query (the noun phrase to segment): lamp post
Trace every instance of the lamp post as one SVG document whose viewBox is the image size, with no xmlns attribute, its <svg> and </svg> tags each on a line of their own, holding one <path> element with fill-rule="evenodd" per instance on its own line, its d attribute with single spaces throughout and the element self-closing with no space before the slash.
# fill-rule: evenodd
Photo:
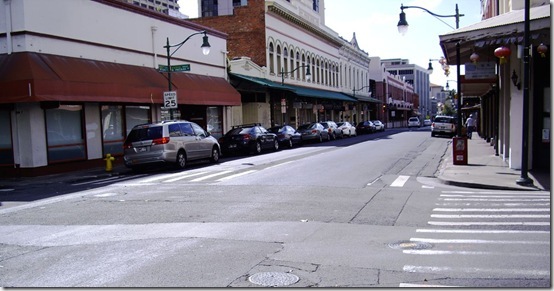
<svg viewBox="0 0 554 291">
<path fill-rule="evenodd" d="M 171 56 L 178 50 L 193 36 L 201 34 L 204 34 L 203 39 L 203 44 L 201 45 L 202 51 L 204 55 L 208 55 L 210 52 L 210 45 L 208 41 L 207 31 L 202 31 L 191 34 L 185 40 L 180 43 L 174 45 L 170 45 L 168 36 L 164 47 L 167 51 L 167 61 L 168 87 L 168 91 L 172 92 L 171 71 L 172 71 L 171 66 Z M 170 115 L 170 119 L 173 120 L 173 108 L 169 108 Z M 177 47 L 171 54 L 170 49 L 173 47 Z"/>
<path fill-rule="evenodd" d="M 455 15 L 442 15 L 436 14 L 432 12 L 425 8 L 417 6 L 405 6 L 401 3 L 401 9 L 400 18 L 397 26 L 399 32 L 403 35 L 407 32 L 408 28 L 408 24 L 406 20 L 406 16 L 403 9 L 415 8 L 423 10 L 432 15 L 436 17 L 444 18 L 449 17 L 455 17 L 456 25 L 456 29 L 459 29 L 459 18 L 465 15 L 459 13 L 458 4 L 456 4 L 455 9 Z M 459 96 L 457 103 L 458 110 L 461 109 L 461 87 L 460 78 L 461 70 L 460 66 L 461 62 L 460 57 L 460 44 L 459 40 L 456 44 L 456 54 L 457 76 L 457 89 Z M 462 119 L 460 111 L 458 111 L 457 118 L 458 124 L 462 124 Z M 457 126 L 457 136 L 460 137 L 462 136 L 461 126 Z"/>
<path fill-rule="evenodd" d="M 310 65 L 302 65 L 288 72 L 284 72 L 284 68 L 281 68 L 281 72 L 280 74 L 282 78 L 282 86 L 284 86 L 284 81 L 285 75 L 291 74 L 300 69 L 301 68 L 307 68 L 305 76 L 307 81 L 311 81 Z M 284 94 L 285 94 L 283 91 L 283 96 L 281 104 L 282 119 L 283 125 L 285 124 L 286 106 L 283 101 L 285 101 Z"/>
</svg>

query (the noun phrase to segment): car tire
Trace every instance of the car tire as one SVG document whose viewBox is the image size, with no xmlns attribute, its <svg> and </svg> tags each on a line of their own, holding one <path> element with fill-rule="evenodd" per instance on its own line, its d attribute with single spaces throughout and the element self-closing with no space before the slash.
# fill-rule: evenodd
<svg viewBox="0 0 554 291">
<path fill-rule="evenodd" d="M 288 146 L 289 148 L 293 148 L 293 142 L 291 137 L 288 141 Z"/>
<path fill-rule="evenodd" d="M 319 143 L 321 143 L 323 142 L 323 138 L 321 134 L 319 136 L 319 141 L 318 139 Z"/>
<path fill-rule="evenodd" d="M 176 164 L 177 168 L 181 169 L 185 169 L 187 165 L 187 161 L 186 154 L 183 150 L 180 150 L 177 155 L 176 160 Z"/>
<path fill-rule="evenodd" d="M 212 150 L 212 152 L 211 159 L 210 159 L 212 163 L 218 163 L 220 158 L 220 153 L 217 147 L 215 145 Z"/>
<path fill-rule="evenodd" d="M 274 142 L 274 151 L 279 151 L 279 143 L 277 139 L 275 139 Z"/>
<path fill-rule="evenodd" d="M 262 150 L 262 146 L 260 141 L 257 141 L 255 147 L 255 154 L 261 154 Z"/>
</svg>

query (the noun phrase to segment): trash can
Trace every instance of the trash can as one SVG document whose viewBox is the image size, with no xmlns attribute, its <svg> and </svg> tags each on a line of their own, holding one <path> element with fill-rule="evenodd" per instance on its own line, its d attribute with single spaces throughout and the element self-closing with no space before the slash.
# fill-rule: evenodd
<svg viewBox="0 0 554 291">
<path fill-rule="evenodd" d="M 467 137 L 463 136 L 464 137 L 454 137 L 453 140 L 453 146 L 452 144 L 453 152 L 453 164 L 456 165 L 467 165 L 468 163 L 468 141 Z"/>
</svg>

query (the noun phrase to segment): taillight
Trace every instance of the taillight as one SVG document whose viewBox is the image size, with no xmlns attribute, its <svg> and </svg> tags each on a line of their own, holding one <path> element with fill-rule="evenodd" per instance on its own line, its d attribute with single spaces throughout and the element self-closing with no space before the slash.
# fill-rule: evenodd
<svg viewBox="0 0 554 291">
<path fill-rule="evenodd" d="M 169 143 L 170 139 L 169 137 L 163 137 L 161 138 L 155 139 L 152 141 L 152 145 L 156 145 L 165 144 Z"/>
<path fill-rule="evenodd" d="M 311 131 L 312 134 L 317 134 L 318 132 L 318 131 L 314 129 L 314 130 Z"/>
<path fill-rule="evenodd" d="M 251 135 L 249 134 L 244 134 L 243 136 L 243 140 L 245 140 L 246 141 L 251 139 Z"/>
</svg>

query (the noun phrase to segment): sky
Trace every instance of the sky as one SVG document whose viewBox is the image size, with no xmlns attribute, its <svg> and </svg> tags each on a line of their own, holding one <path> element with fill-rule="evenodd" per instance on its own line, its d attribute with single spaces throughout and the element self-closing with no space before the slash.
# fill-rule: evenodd
<svg viewBox="0 0 554 291">
<path fill-rule="evenodd" d="M 428 67 L 429 59 L 438 59 L 444 55 L 439 44 L 439 35 L 454 31 L 456 26 L 455 17 L 444 17 L 438 18 L 420 9 L 414 8 L 405 9 L 406 19 L 409 25 L 409 31 L 403 36 L 397 31 L 397 24 L 399 20 L 400 6 L 418 6 L 440 15 L 454 15 L 457 2 L 459 9 L 459 13 L 465 15 L 460 18 L 459 28 L 461 28 L 481 21 L 481 13 L 480 0 L 335 0 L 325 0 L 325 25 L 347 40 L 351 40 L 354 32 L 360 48 L 367 52 L 370 57 L 378 56 L 382 59 L 397 58 L 408 59 L 411 64 L 416 64 L 424 69 Z M 450 76 L 446 78 L 438 61 L 433 61 L 434 72 L 430 76 L 431 83 L 438 85 L 445 86 L 447 80 L 456 80 L 456 68 L 455 64 L 450 64 Z M 196 0 L 179 0 L 181 12 L 191 17 L 197 17 L 198 8 Z M 456 83 L 451 83 L 450 87 L 455 87 Z"/>
</svg>

